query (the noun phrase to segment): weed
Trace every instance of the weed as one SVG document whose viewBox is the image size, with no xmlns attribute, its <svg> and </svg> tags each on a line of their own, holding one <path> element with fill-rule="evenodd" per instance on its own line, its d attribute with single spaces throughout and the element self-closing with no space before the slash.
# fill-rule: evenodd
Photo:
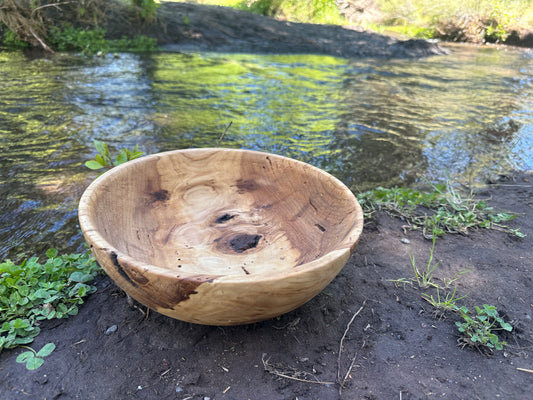
<svg viewBox="0 0 533 400">
<path fill-rule="evenodd" d="M 107 144 L 103 142 L 95 140 L 94 145 L 98 153 L 93 159 L 86 162 L 85 166 L 93 170 L 98 170 L 104 168 L 110 169 L 121 164 L 134 159 L 138 158 L 144 154 L 143 152 L 138 150 L 138 145 L 136 145 L 132 151 L 126 148 L 119 150 L 119 152 L 115 159 L 112 158 L 109 148 Z"/>
<path fill-rule="evenodd" d="M 491 352 L 495 349 L 502 350 L 507 343 L 504 341 L 500 341 L 496 331 L 504 330 L 509 332 L 512 331 L 512 326 L 500 317 L 495 306 L 484 304 L 482 308 L 475 305 L 476 315 L 472 314 L 469 309 L 463 306 L 461 307 L 454 306 L 453 310 L 457 312 L 464 322 L 456 322 L 459 331 L 462 335 L 458 342 L 463 347 L 467 345 L 477 348 L 479 350 L 487 350 Z"/>
<path fill-rule="evenodd" d="M 434 234 L 433 236 L 432 246 L 430 250 L 430 256 L 425 268 L 425 270 L 420 271 L 416 265 L 414 255 L 409 255 L 411 262 L 415 275 L 414 279 L 415 278 L 420 288 L 426 288 L 430 286 L 439 287 L 434 283 L 432 282 L 433 274 L 440 261 L 432 265 L 436 237 Z"/>
<path fill-rule="evenodd" d="M 34 257 L 23 261 L 19 266 L 8 259 L 0 264 L 0 351 L 31 343 L 39 333 L 38 321 L 47 319 L 62 318 L 78 314 L 78 305 L 83 303 L 83 297 L 95 291 L 96 287 L 89 284 L 100 269 L 94 258 L 88 252 L 81 254 L 59 255 L 57 249 L 49 249 L 46 254 L 48 258 L 44 264 L 39 263 L 38 258 Z"/>
<path fill-rule="evenodd" d="M 446 312 L 454 310 L 456 306 L 456 302 L 467 297 L 466 295 L 460 297 L 456 297 L 456 288 L 453 289 L 453 292 L 447 292 L 445 297 L 441 298 L 440 294 L 439 287 L 436 288 L 437 292 L 435 299 L 433 295 L 429 295 L 425 293 L 422 293 L 422 298 L 431 304 L 436 310 L 435 315 L 442 317 Z"/>
<path fill-rule="evenodd" d="M 462 275 L 467 273 L 471 271 L 468 270 L 464 270 L 460 271 L 454 275 L 449 279 L 443 278 L 444 288 L 446 290 L 450 288 L 452 283 L 453 283 L 458 280 L 461 276 Z"/>
<path fill-rule="evenodd" d="M 434 236 L 441 236 L 447 233 L 457 233 L 466 234 L 471 230 L 481 228 L 501 230 L 521 238 L 525 236 L 519 229 L 511 229 L 503 223 L 515 218 L 515 214 L 496 211 L 483 200 L 475 200 L 473 192 L 465 195 L 456 190 L 448 180 L 445 184 L 431 185 L 432 190 L 426 191 L 420 191 L 408 188 L 397 188 L 387 189 L 379 187 L 371 191 L 360 193 L 357 197 L 365 213 L 365 217 L 370 218 L 376 210 L 382 210 L 393 216 L 404 219 L 407 223 L 409 228 L 414 230 L 420 229 L 427 238 Z"/>
<path fill-rule="evenodd" d="M 20 346 L 29 350 L 18 355 L 15 362 L 21 363 L 25 363 L 28 370 L 33 370 L 39 368 L 44 362 L 44 358 L 51 354 L 55 349 L 55 343 L 47 343 L 37 353 L 33 348 L 26 346 Z"/>
</svg>

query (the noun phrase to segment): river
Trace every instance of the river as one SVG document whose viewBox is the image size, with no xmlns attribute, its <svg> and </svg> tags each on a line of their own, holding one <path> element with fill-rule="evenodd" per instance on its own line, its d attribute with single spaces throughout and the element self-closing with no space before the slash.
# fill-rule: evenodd
<svg viewBox="0 0 533 400">
<path fill-rule="evenodd" d="M 533 51 L 508 47 L 453 45 L 451 54 L 416 60 L 350 59 L 313 55 L 279 55 L 192 53 L 113 54 L 90 58 L 74 54 L 57 54 L 44 58 L 32 58 L 22 52 L 0 52 L 0 259 L 39 255 L 51 246 L 66 252 L 83 250 L 83 240 L 77 222 L 77 203 L 84 189 L 96 175 L 84 166 L 84 162 L 94 156 L 93 140 L 103 140 L 113 148 L 132 147 L 137 144 L 146 153 L 185 148 L 214 146 L 230 122 L 230 126 L 220 146 L 267 151 L 308 162 L 335 175 L 356 192 L 379 186 L 417 186 L 424 178 L 434 182 L 449 179 L 464 183 L 481 184 L 489 177 L 515 170 L 533 169 Z"/>
</svg>

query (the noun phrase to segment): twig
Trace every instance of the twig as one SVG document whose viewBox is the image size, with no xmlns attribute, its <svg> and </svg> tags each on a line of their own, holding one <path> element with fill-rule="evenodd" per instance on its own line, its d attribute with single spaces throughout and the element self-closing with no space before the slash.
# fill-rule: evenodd
<svg viewBox="0 0 533 400">
<path fill-rule="evenodd" d="M 221 142 L 225 136 L 228 130 L 231 126 L 232 125 L 232 121 L 230 121 L 230 122 L 227 126 L 224 131 L 219 138 L 217 142 L 217 146 L 218 148 Z"/>
<path fill-rule="evenodd" d="M 533 370 L 521 368 L 516 368 L 517 370 L 530 373 L 533 373 Z"/>
<path fill-rule="evenodd" d="M 351 325 L 355 319 L 360 313 L 363 309 L 366 303 L 366 299 L 365 298 L 362 305 L 357 312 L 355 312 L 348 324 L 340 341 L 339 348 L 337 363 L 338 368 L 337 373 L 337 381 L 342 388 L 343 381 L 341 381 L 341 359 L 343 347 L 343 343 L 346 336 L 349 330 Z"/>
<path fill-rule="evenodd" d="M 348 378 L 353 368 L 358 354 L 356 353 L 352 359 L 350 366 L 347 371 L 342 381 L 341 386 L 342 388 L 344 385 L 344 384 Z M 363 343 L 360 348 L 364 348 L 365 344 L 365 341 L 363 341 Z"/>
<path fill-rule="evenodd" d="M 59 2 L 55 3 L 47 4 L 34 8 L 31 14 L 33 18 L 33 15 L 34 13 L 39 10 L 48 7 L 53 7 L 59 10 L 60 11 L 62 11 L 60 7 L 59 6 L 67 4 L 72 3 L 72 1 L 67 1 L 65 2 Z"/>
<path fill-rule="evenodd" d="M 294 380 L 307 383 L 321 384 L 328 385 L 333 385 L 336 383 L 334 382 L 320 381 L 316 381 L 298 378 L 283 374 L 274 370 L 275 371 L 267 371 L 269 372 L 280 377 L 282 377 L 288 379 Z"/>
<path fill-rule="evenodd" d="M 296 377 L 288 375 L 277 370 L 275 366 L 272 365 L 268 362 L 270 358 L 266 360 L 264 358 L 266 354 L 263 354 L 262 359 L 263 365 L 265 370 L 270 373 L 277 376 L 288 379 L 295 380 L 301 382 L 319 384 L 330 385 L 334 385 L 336 382 L 321 381 L 315 380 L 310 380 Z M 304 375 L 308 373 L 302 372 Z"/>
</svg>

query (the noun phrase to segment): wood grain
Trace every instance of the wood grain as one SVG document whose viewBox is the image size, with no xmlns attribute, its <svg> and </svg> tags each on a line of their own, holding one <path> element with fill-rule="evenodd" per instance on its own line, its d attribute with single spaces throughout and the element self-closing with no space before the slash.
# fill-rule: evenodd
<svg viewBox="0 0 533 400">
<path fill-rule="evenodd" d="M 287 158 L 260 152 L 225 149 L 192 149 L 162 153 L 141 158 L 112 169 L 91 184 L 80 200 L 79 219 L 85 237 L 101 266 L 120 287 L 137 300 L 159 312 L 177 319 L 203 324 L 226 325 L 256 322 L 285 313 L 303 304 L 322 290 L 336 275 L 347 261 L 361 234 L 363 223 L 362 211 L 353 194 L 336 178 L 312 166 Z"/>
</svg>

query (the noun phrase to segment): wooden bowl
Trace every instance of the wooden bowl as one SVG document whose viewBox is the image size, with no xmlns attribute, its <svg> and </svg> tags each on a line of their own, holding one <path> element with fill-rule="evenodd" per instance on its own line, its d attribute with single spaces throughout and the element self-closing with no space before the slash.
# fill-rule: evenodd
<svg viewBox="0 0 533 400">
<path fill-rule="evenodd" d="M 257 322 L 291 311 L 308 301 L 329 284 L 346 263 L 362 232 L 363 216 L 361 208 L 352 192 L 334 177 L 315 167 L 289 158 L 253 151 L 226 149 L 188 149 L 151 155 L 117 166 L 96 179 L 87 189 L 80 200 L 79 211 L 80 225 L 94 255 L 107 274 L 128 294 L 145 305 L 167 316 L 194 323 L 214 325 L 231 325 Z"/>
</svg>

